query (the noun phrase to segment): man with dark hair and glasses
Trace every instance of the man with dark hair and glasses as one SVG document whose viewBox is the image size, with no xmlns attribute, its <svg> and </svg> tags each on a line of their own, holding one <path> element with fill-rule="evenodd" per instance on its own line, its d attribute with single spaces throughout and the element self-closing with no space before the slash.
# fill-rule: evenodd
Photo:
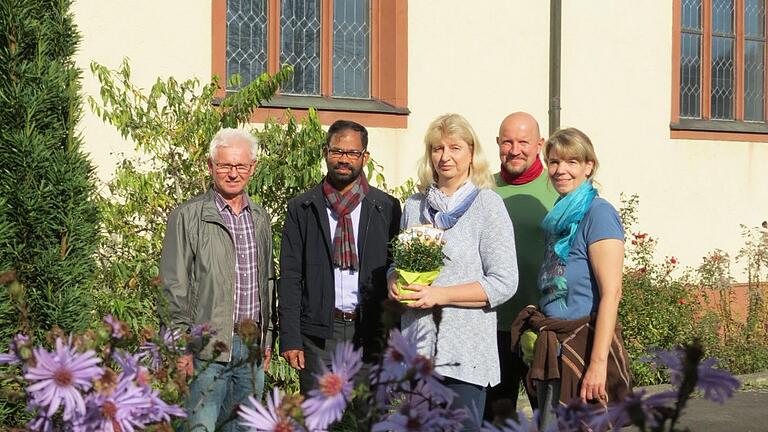
<svg viewBox="0 0 768 432">
<path fill-rule="evenodd" d="M 208 163 L 212 184 L 208 191 L 183 203 L 170 214 L 159 268 L 171 326 L 178 329 L 195 332 L 201 325 L 208 324 L 215 334 L 194 360 L 197 375 L 191 386 L 186 405 L 189 429 L 213 431 L 227 418 L 238 404 L 246 402 L 249 395 L 254 394 L 260 399 L 264 384 L 264 371 L 269 365 L 272 342 L 271 310 L 274 278 L 270 217 L 263 208 L 251 200 L 245 190 L 247 183 L 254 171 L 257 152 L 257 140 L 246 130 L 226 128 L 219 131 L 210 143 Z"/>
<path fill-rule="evenodd" d="M 392 260 L 388 245 L 399 230 L 401 208 L 398 200 L 378 189 L 368 185 L 363 169 L 369 158 L 367 147 L 367 130 L 361 125 L 352 121 L 338 120 L 329 128 L 323 150 L 328 173 L 320 184 L 289 201 L 281 245 L 278 309 L 280 328 L 280 350 L 283 357 L 299 372 L 301 393 L 305 394 L 318 385 L 315 376 L 321 373 L 323 363 L 330 368 L 330 356 L 339 341 L 352 341 L 356 348 L 362 348 L 364 364 L 370 365 L 382 350 L 384 338 L 381 321 L 382 303 L 387 297 L 386 272 Z"/>
</svg>

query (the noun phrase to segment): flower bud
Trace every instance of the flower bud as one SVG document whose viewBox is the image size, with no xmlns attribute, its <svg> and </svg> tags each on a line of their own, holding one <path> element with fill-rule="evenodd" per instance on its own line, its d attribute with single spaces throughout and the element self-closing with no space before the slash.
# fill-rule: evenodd
<svg viewBox="0 0 768 432">
<path fill-rule="evenodd" d="M 16 275 L 14 271 L 5 271 L 7 272 L 0 273 L 0 284 L 8 284 L 14 281 L 16 281 Z"/>
<path fill-rule="evenodd" d="M 20 359 L 25 362 L 30 359 L 31 359 L 33 355 L 33 351 L 31 347 L 28 345 L 24 345 L 19 347 L 18 352 L 17 354 Z"/>
<path fill-rule="evenodd" d="M 24 292 L 22 284 L 19 281 L 15 279 L 9 284 L 8 290 L 9 288 L 9 293 L 10 297 L 17 300 L 21 298 L 22 297 Z"/>
</svg>

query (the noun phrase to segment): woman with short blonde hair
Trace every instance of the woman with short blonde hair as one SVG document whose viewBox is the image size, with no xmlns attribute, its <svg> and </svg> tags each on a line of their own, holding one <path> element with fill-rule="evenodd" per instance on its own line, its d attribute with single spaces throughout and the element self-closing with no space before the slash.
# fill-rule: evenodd
<svg viewBox="0 0 768 432">
<path fill-rule="evenodd" d="M 586 134 L 572 127 L 555 132 L 546 142 L 544 152 L 550 182 L 560 196 L 541 224 L 545 237 L 545 256 L 538 278 L 538 285 L 541 296 L 538 307 L 529 306 L 519 314 L 512 328 L 512 345 L 518 345 L 521 334 L 529 329 L 539 334 L 533 349 L 535 353 L 528 377 L 534 384 L 538 398 L 540 430 L 548 430 L 557 422 L 555 409 L 578 398 L 604 411 L 609 403 L 620 401 L 631 389 L 629 362 L 618 321 L 618 308 L 621 296 L 624 249 L 624 232 L 619 214 L 609 202 L 599 196 L 593 184 L 598 162 L 592 143 Z"/>
</svg>

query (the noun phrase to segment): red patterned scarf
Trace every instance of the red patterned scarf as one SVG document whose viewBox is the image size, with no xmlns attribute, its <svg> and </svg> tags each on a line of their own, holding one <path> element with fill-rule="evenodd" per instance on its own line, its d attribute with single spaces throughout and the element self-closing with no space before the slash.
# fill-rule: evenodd
<svg viewBox="0 0 768 432">
<path fill-rule="evenodd" d="M 513 176 L 506 171 L 503 164 L 501 166 L 500 176 L 507 184 L 514 185 L 520 185 L 528 183 L 537 178 L 543 170 L 543 165 L 539 157 L 537 156 L 531 166 L 524 172 L 517 176 Z"/>
<path fill-rule="evenodd" d="M 322 187 L 327 205 L 337 219 L 337 224 L 333 239 L 333 260 L 334 266 L 345 269 L 359 270 L 359 263 L 356 251 L 353 223 L 350 214 L 358 205 L 369 191 L 369 186 L 364 175 L 360 175 L 353 183 L 351 189 L 345 193 L 341 193 L 328 183 L 327 179 L 323 181 Z"/>
</svg>

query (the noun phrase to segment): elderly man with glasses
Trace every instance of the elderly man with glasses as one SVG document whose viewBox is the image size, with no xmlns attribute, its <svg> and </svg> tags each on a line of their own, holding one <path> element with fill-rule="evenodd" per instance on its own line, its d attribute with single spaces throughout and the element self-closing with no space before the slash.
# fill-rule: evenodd
<svg viewBox="0 0 768 432">
<path fill-rule="evenodd" d="M 260 398 L 264 383 L 264 369 L 268 368 L 272 342 L 271 327 L 272 284 L 274 280 L 270 218 L 264 209 L 250 199 L 245 189 L 255 167 L 258 142 L 249 132 L 239 129 L 223 129 L 214 136 L 209 149 L 208 167 L 213 183 L 207 192 L 183 203 L 171 213 L 163 243 L 160 271 L 171 326 L 194 333 L 206 324 L 215 334 L 194 360 L 196 375 L 186 402 L 190 429 L 214 431 L 229 416 L 237 404 L 244 403 L 252 393 Z M 234 423 L 229 423 L 225 430 L 234 429 Z"/>
<path fill-rule="evenodd" d="M 322 372 L 322 363 L 330 367 L 330 355 L 340 341 L 352 341 L 356 348 L 362 348 L 364 364 L 370 365 L 381 352 L 384 339 L 381 320 L 382 311 L 381 304 L 387 297 L 386 272 L 392 260 L 388 245 L 399 230 L 401 208 L 398 200 L 380 190 L 368 185 L 363 169 L 369 159 L 367 131 L 361 124 L 340 119 L 329 128 L 323 152 L 328 172 L 320 184 L 289 201 L 281 245 L 278 308 L 280 327 L 280 351 L 291 366 L 299 371 L 301 392 L 305 394 L 317 386 L 315 376 Z"/>
</svg>

